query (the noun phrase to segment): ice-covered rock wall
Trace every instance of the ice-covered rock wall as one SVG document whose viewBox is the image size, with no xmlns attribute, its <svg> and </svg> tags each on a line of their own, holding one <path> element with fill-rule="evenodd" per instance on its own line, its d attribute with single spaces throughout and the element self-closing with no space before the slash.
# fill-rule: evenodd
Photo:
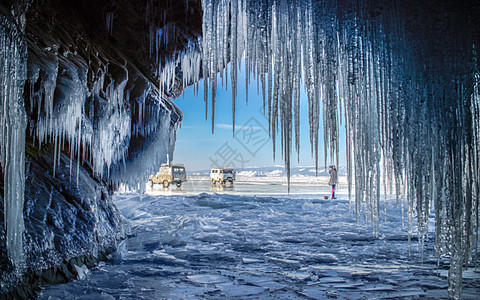
<svg viewBox="0 0 480 300">
<path fill-rule="evenodd" d="M 118 184 L 122 177 L 120 170 L 124 169 L 131 155 L 139 155 L 138 151 L 143 150 L 143 141 L 138 145 L 138 136 L 143 136 L 146 140 L 151 135 L 155 135 L 159 132 L 165 132 L 160 139 L 160 144 L 168 145 L 141 157 L 149 161 L 144 163 L 144 168 L 137 168 L 140 173 L 128 182 L 136 185 L 154 171 L 162 161 L 165 162 L 168 153 L 172 158 L 175 126 L 181 119 L 181 113 L 169 99 L 158 92 L 158 88 L 141 74 L 120 55 L 113 58 L 100 49 L 94 49 L 92 41 L 75 41 L 74 49 L 60 49 L 60 45 L 70 42 L 58 40 L 46 47 L 38 42 L 31 43 L 29 52 L 27 88 L 29 100 L 26 106 L 30 117 L 29 129 L 40 149 L 44 143 L 52 143 L 57 154 L 67 147 L 71 158 L 76 160 L 90 162 L 94 175 Z M 32 29 L 38 37 L 47 35 L 37 27 Z M 79 170 L 71 170 L 73 177 Z M 51 170 L 56 173 L 56 162 Z"/>
<path fill-rule="evenodd" d="M 477 262 L 480 167 L 478 60 L 480 6 L 474 2 L 442 1 L 334 1 L 284 0 L 262 1 L 238 0 L 203 0 L 203 35 L 200 41 L 206 101 L 211 101 L 213 123 L 218 71 L 226 80 L 230 74 L 233 97 L 233 120 L 235 116 L 235 102 L 238 68 L 244 67 L 247 73 L 246 86 L 251 75 L 260 83 L 270 123 L 270 132 L 274 142 L 280 136 L 285 167 L 289 170 L 293 136 L 297 150 L 299 146 L 299 106 L 300 84 L 304 85 L 308 98 L 311 148 L 318 162 L 319 115 L 322 114 L 325 151 L 324 161 L 338 164 L 340 123 L 344 122 L 346 128 L 347 160 L 349 182 L 355 179 L 355 207 L 359 218 L 363 216 L 372 222 L 374 235 L 378 235 L 380 194 L 395 189 L 398 203 L 406 208 L 408 229 L 411 235 L 416 225 L 421 244 L 426 237 L 429 212 L 434 206 L 436 217 L 436 256 L 450 258 L 449 287 L 450 295 L 457 298 L 461 295 L 462 268 L 468 267 L 474 254 Z M 208 99 L 208 88 L 213 96 Z"/>
<path fill-rule="evenodd" d="M 93 175 L 114 184 L 126 183 L 136 187 L 159 168 L 160 163 L 166 161 L 167 153 L 172 159 L 176 129 L 182 119 L 182 114 L 171 99 L 179 96 L 183 87 L 181 73 L 168 67 L 168 61 L 172 54 L 183 51 L 189 47 L 190 40 L 197 39 L 200 33 L 197 27 L 201 22 L 198 1 L 184 1 L 152 0 L 139 3 L 128 1 L 63 1 L 51 0 L 44 4 L 36 3 L 28 10 L 26 28 L 28 44 L 28 73 L 25 91 L 27 100 L 26 108 L 29 119 L 29 131 L 39 148 L 45 143 L 53 144 L 56 152 L 68 151 L 71 158 L 89 164 L 93 171 Z M 170 86 L 159 86 L 158 82 L 168 73 Z M 136 176 L 126 175 L 136 169 Z M 77 170 L 71 170 L 73 177 Z"/>
<path fill-rule="evenodd" d="M 0 4 L 1 79 L 0 106 L 2 110 L 0 138 L 1 165 L 0 188 L 4 197 L 1 205 L 0 248 L 2 267 L 0 271 L 0 291 L 2 295 L 23 280 L 26 285 L 35 285 L 63 280 L 75 275 L 72 263 L 90 262 L 112 250 L 118 240 L 125 236 L 123 221 L 110 199 L 113 187 L 123 184 L 142 190 L 149 175 L 154 174 L 169 155 L 172 160 L 177 128 L 182 120 L 182 113 L 171 100 L 182 92 L 182 73 L 175 70 L 169 76 L 172 87 L 159 89 L 158 80 L 168 67 L 165 60 L 173 54 L 189 47 L 189 40 L 198 38 L 201 18 L 199 1 L 150 0 L 140 3 L 132 1 L 68 1 L 52 0 L 40 2 L 7 0 Z"/>
<path fill-rule="evenodd" d="M 34 289 L 39 285 L 59 283 L 68 281 L 78 276 L 78 268 L 83 268 L 85 264 L 90 267 L 113 251 L 120 240 L 125 238 L 128 227 L 123 217 L 112 203 L 111 195 L 112 191 L 105 182 L 91 177 L 91 170 L 80 166 L 78 173 L 73 178 L 70 174 L 70 168 L 77 169 L 77 163 L 64 153 L 56 154 L 52 144 L 44 145 L 40 150 L 27 138 L 25 161 L 25 191 L 23 216 L 25 227 L 22 231 L 24 242 L 21 248 L 24 252 L 23 273 L 12 261 L 13 257 L 8 254 L 3 234 L 0 239 L 0 298 L 13 299 L 35 298 Z M 4 224 L 10 224 L 1 214 L 0 219 L 0 232 L 3 232 Z M 56 175 L 52 177 L 52 167 L 56 159 L 57 167 Z M 0 208 L 0 214 L 3 212 L 3 204 Z"/>
</svg>

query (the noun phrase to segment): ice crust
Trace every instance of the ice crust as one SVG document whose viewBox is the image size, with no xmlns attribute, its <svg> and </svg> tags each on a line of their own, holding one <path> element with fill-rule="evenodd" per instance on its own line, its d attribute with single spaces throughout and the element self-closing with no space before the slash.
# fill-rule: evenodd
<svg viewBox="0 0 480 300">
<path fill-rule="evenodd" d="M 439 265 L 433 254 L 434 242 L 431 238 L 425 242 L 423 258 L 418 243 L 409 243 L 408 234 L 402 224 L 401 207 L 396 206 L 394 196 L 381 203 L 381 218 L 388 220 L 380 223 L 381 232 L 379 238 L 372 237 L 372 224 L 364 220 L 356 221 L 344 188 L 339 192 L 337 201 L 319 200 L 318 195 L 304 194 L 269 194 L 278 192 L 277 186 L 271 184 L 266 191 L 242 182 L 254 195 L 245 195 L 242 188 L 218 193 L 192 193 L 188 190 L 174 189 L 161 195 L 118 194 L 113 198 L 116 204 L 130 222 L 132 231 L 116 258 L 94 269 L 85 280 L 76 280 L 64 285 L 45 287 L 38 299 L 44 299 L 63 294 L 63 299 L 78 297 L 95 298 L 104 293 L 116 299 L 134 297 L 148 299 L 224 299 L 297 299 L 306 296 L 312 299 L 325 299 L 336 295 L 337 299 L 390 299 L 407 298 L 448 299 L 446 277 L 448 270 L 447 260 L 442 258 Z M 477 282 L 473 277 L 465 280 L 465 299 L 476 299 Z M 326 184 L 310 184 L 323 194 L 329 189 Z M 198 190 L 213 189 L 207 180 L 198 184 Z M 429 217 L 429 224 L 434 222 L 433 212 Z M 389 206 L 385 217 L 383 204 Z M 431 235 L 435 230 L 433 226 L 428 230 Z"/>
</svg>

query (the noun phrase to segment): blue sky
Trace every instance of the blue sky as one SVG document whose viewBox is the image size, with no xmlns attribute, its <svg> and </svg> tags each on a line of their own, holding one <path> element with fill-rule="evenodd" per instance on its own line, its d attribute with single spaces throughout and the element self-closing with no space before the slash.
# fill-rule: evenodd
<svg viewBox="0 0 480 300">
<path fill-rule="evenodd" d="M 219 75 L 215 111 L 215 123 L 214 134 L 212 134 L 211 117 L 211 104 L 209 98 L 208 119 L 205 119 L 205 106 L 203 88 L 203 79 L 199 84 L 198 96 L 193 86 L 186 88 L 182 96 L 175 100 L 176 105 L 182 110 L 184 117 L 181 126 L 178 130 L 174 156 L 174 163 L 184 163 L 189 171 L 209 169 L 215 167 L 231 167 L 238 168 L 254 166 L 258 167 L 278 165 L 283 165 L 279 135 L 276 148 L 276 160 L 273 159 L 273 150 L 272 141 L 268 134 L 268 119 L 263 113 L 263 101 L 261 89 L 257 95 L 257 83 L 252 77 L 248 91 L 248 105 L 246 101 L 245 74 L 239 71 L 238 78 L 238 90 L 236 104 L 236 128 L 234 137 L 232 131 L 232 107 L 231 82 L 228 82 L 228 91 L 222 83 Z M 300 163 L 297 162 L 297 153 L 293 149 L 291 161 L 292 166 L 313 166 L 315 163 L 310 151 L 307 96 L 303 90 L 301 94 L 300 153 Z M 340 139 L 341 143 L 340 148 L 340 165 L 345 165 L 345 138 L 342 128 Z M 323 166 L 323 137 L 322 130 L 320 130 L 319 143 L 319 166 Z"/>
</svg>

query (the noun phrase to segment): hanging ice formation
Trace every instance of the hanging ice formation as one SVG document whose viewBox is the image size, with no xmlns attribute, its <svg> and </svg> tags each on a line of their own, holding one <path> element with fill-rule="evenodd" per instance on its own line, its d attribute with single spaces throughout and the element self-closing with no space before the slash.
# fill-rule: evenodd
<svg viewBox="0 0 480 300">
<path fill-rule="evenodd" d="M 29 55 L 29 68 L 27 85 L 30 85 L 30 99 L 28 107 L 30 113 L 37 116 L 35 122 L 31 123 L 30 129 L 39 147 L 46 143 L 54 144 L 57 159 L 61 150 L 69 149 L 71 158 L 81 162 L 88 162 L 95 176 L 102 178 L 116 185 L 125 184 L 132 188 L 142 190 L 149 176 L 157 170 L 161 163 L 166 161 L 167 154 L 173 155 L 176 128 L 181 118 L 181 111 L 164 95 L 159 93 L 158 88 L 144 78 L 140 78 L 136 72 L 132 77 L 127 63 L 104 57 L 97 51 L 95 57 L 88 54 L 80 54 L 71 60 L 57 54 L 54 48 L 50 52 L 38 54 L 32 51 Z M 70 170 L 73 180 L 78 174 L 78 170 Z M 86 51 L 96 51 L 85 45 Z M 126 173 L 135 172 L 136 176 L 130 176 Z M 52 168 L 54 176 L 57 165 Z"/>
<path fill-rule="evenodd" d="M 480 191 L 480 131 L 478 47 L 474 26 L 471 22 L 479 12 L 469 7 L 456 7 L 457 2 L 387 3 L 380 1 L 334 1 L 282 0 L 264 1 L 242 0 L 202 0 L 203 16 L 203 35 L 201 41 L 202 75 L 204 79 L 205 102 L 208 106 L 208 89 L 211 88 L 212 124 L 214 120 L 215 93 L 217 86 L 217 72 L 228 82 L 228 70 L 231 79 L 233 124 L 235 124 L 235 105 L 238 68 L 245 67 L 247 86 L 251 75 L 260 83 L 274 146 L 279 133 L 285 165 L 289 171 L 293 135 L 295 138 L 294 148 L 299 149 L 299 104 L 300 84 L 304 85 L 308 98 L 310 139 L 313 155 L 318 163 L 319 116 L 322 112 L 326 164 L 328 160 L 338 163 L 340 122 L 345 122 L 349 195 L 355 182 L 355 204 L 357 217 L 365 216 L 373 225 L 373 233 L 378 236 L 381 184 L 384 194 L 395 189 L 398 203 L 407 207 L 409 235 L 413 233 L 416 219 L 420 244 L 427 238 L 428 217 L 433 203 L 436 216 L 435 252 L 437 257 L 450 257 L 449 294 L 457 298 L 461 296 L 462 268 L 468 266 L 474 252 L 477 261 L 479 195 Z M 175 67 L 182 63 L 175 57 L 164 74 L 161 86 L 171 89 Z M 189 64 L 183 82 L 196 82 L 198 59 L 195 55 L 195 69 Z M 467 10 L 471 15 L 463 16 Z"/>
<path fill-rule="evenodd" d="M 423 1 L 409 2 L 309 0 L 203 0 L 203 36 L 197 43 L 191 43 L 186 51 L 176 53 L 168 59 L 158 57 L 160 44 L 176 38 L 176 27 L 172 24 L 160 30 L 151 27 L 151 54 L 155 46 L 161 88 L 150 86 L 140 93 L 128 83 L 130 70 L 125 62 L 104 58 L 94 49 L 83 48 L 94 54 L 92 60 L 70 60 L 56 48 L 37 51 L 45 56 L 29 64 L 28 79 L 31 91 L 27 114 L 36 111 L 38 118 L 29 126 L 39 145 L 49 141 L 58 153 L 64 149 L 71 149 L 70 157 L 89 162 L 95 175 L 117 182 L 133 180 L 125 172 L 127 165 L 142 172 L 136 182 L 142 181 L 169 152 L 171 158 L 177 123 L 168 110 L 182 117 L 175 105 L 160 93 L 175 97 L 180 89 L 204 77 L 206 105 L 210 88 L 213 123 L 217 72 L 226 83 L 230 77 L 232 93 L 232 114 L 234 120 L 238 68 L 245 67 L 247 86 L 251 75 L 260 82 L 273 140 L 281 139 L 281 152 L 288 171 L 292 147 L 299 148 L 299 96 L 302 83 L 308 96 L 311 149 L 318 162 L 318 136 L 320 113 L 323 117 L 325 160 L 338 161 L 339 123 L 345 121 L 349 194 L 355 181 L 355 202 L 358 218 L 361 212 L 374 224 L 374 234 L 378 235 L 380 186 L 394 188 L 401 204 L 407 203 L 410 233 L 416 220 L 420 243 L 426 238 L 428 215 L 433 203 L 436 216 L 435 255 L 450 257 L 449 291 L 456 298 L 461 294 L 462 270 L 471 260 L 478 243 L 478 206 L 480 187 L 480 73 L 478 65 L 478 26 L 471 21 L 478 17 L 478 8 L 458 7 L 456 1 Z M 26 73 L 24 41 L 12 23 L 2 16 L 0 29 L 2 85 L 0 89 L 1 105 L 1 160 L 5 181 L 5 206 L 10 257 L 18 264 L 22 262 L 22 242 L 23 168 L 25 121 L 21 92 Z M 107 30 L 112 33 L 114 16 L 111 12 L 106 20 Z M 151 140 L 146 144 L 136 141 Z M 175 80 L 181 74 L 182 82 Z"/>
<path fill-rule="evenodd" d="M 173 157 L 176 130 L 182 118 L 181 112 L 169 98 L 181 92 L 176 90 L 175 73 L 169 72 L 168 65 L 162 69 L 162 74 L 154 74 L 169 83 L 174 82 L 173 86 L 166 84 L 161 88 L 172 89 L 165 94 L 134 65 L 125 58 L 122 53 L 107 52 L 73 26 L 55 36 L 41 26 L 29 28 L 35 32 L 25 37 L 18 29 L 10 13 L 2 10 L 0 14 L 1 71 L 0 100 L 1 113 L 0 118 L 0 158 L 4 181 L 4 198 L 6 240 L 8 255 L 21 274 L 23 262 L 23 216 L 25 168 L 25 141 L 26 131 L 39 148 L 48 147 L 54 152 L 55 161 L 51 171 L 54 177 L 57 168 L 70 168 L 70 180 L 78 183 L 79 169 L 81 165 L 92 171 L 93 176 L 108 181 L 113 185 L 126 184 L 129 188 L 143 190 L 149 175 L 155 173 L 168 156 Z M 200 58 L 185 55 L 182 59 L 183 73 L 197 82 L 200 74 Z M 113 29 L 114 12 L 109 12 L 106 16 L 108 34 L 114 34 Z M 68 152 L 72 161 L 67 165 L 61 164 L 61 152 Z M 159 66 L 159 41 L 163 30 L 157 30 L 156 56 Z M 176 35 L 174 25 L 170 25 L 163 33 Z M 29 11 L 23 5 L 19 11 Z M 36 40 L 45 38 L 49 41 L 40 42 Z M 84 38 L 68 40 L 72 36 Z M 28 39 L 28 62 L 27 53 L 26 39 Z M 181 43 L 178 48 L 186 46 Z"/>
<path fill-rule="evenodd" d="M 26 46 L 22 35 L 15 22 L 0 14 L 0 142 L 0 160 L 4 181 L 4 216 L 6 231 L 6 246 L 8 255 L 18 271 L 22 269 L 24 261 L 23 240 L 24 222 L 23 218 L 25 171 L 25 141 L 26 119 L 23 96 L 23 87 L 26 77 Z"/>
</svg>

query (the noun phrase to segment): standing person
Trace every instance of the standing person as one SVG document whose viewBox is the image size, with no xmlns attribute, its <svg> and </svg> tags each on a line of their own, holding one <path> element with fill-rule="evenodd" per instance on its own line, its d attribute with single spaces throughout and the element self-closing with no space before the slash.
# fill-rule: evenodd
<svg viewBox="0 0 480 300">
<path fill-rule="evenodd" d="M 330 168 L 329 173 L 330 174 L 329 185 L 333 186 L 332 187 L 332 199 L 336 199 L 335 194 L 335 188 L 337 181 L 337 170 L 335 166 L 336 165 L 330 165 L 329 168 Z"/>
</svg>

